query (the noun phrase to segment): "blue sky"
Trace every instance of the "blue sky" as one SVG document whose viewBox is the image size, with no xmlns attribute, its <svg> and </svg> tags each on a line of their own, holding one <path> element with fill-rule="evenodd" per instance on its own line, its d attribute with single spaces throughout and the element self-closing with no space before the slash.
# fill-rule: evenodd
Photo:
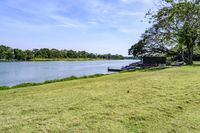
<svg viewBox="0 0 200 133">
<path fill-rule="evenodd" d="M 17 48 L 25 49 L 42 48 L 72 49 L 75 50 L 85 50 L 89 52 L 104 54 L 105 53 L 120 54 L 127 55 L 128 48 L 138 40 L 140 36 L 149 25 L 144 17 L 146 12 L 150 9 L 152 9 L 156 6 L 155 0 L 0 0 L 0 44 L 2 44 Z"/>
</svg>

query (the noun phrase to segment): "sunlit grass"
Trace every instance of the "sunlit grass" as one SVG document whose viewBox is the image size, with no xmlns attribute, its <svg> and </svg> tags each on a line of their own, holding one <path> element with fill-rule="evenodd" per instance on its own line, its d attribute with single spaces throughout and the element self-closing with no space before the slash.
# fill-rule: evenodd
<svg viewBox="0 0 200 133">
<path fill-rule="evenodd" d="M 49 80 L 42 82 L 29 82 L 18 84 L 14 86 L 0 86 L 0 91 L 3 90 L 13 89 L 25 87 L 36 86 L 48 84 L 52 83 L 61 82 L 73 80 L 83 79 L 90 78 L 94 78 L 104 76 L 108 74 L 93 74 L 95 75 L 83 76 L 79 77 L 73 76 L 68 77 L 59 79 Z"/>
<path fill-rule="evenodd" d="M 193 66 L 188 66 L 178 67 L 160 70 L 144 71 L 139 71 L 115 74 L 101 77 L 68 81 L 29 87 L 0 91 L 0 132 L 85 132 L 106 132 L 110 133 L 123 132 L 148 133 L 200 133 L 200 68 L 197 63 Z"/>
</svg>

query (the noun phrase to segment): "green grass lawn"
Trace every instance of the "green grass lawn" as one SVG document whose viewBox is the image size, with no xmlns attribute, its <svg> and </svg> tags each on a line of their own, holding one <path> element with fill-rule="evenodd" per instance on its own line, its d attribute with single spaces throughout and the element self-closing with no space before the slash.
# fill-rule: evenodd
<svg viewBox="0 0 200 133">
<path fill-rule="evenodd" d="M 94 133 L 102 133 L 106 132 L 121 133 L 125 132 L 136 133 L 200 133 L 200 66 L 197 65 L 193 66 L 188 66 L 178 67 L 161 70 L 156 70 L 140 71 L 115 74 L 96 78 L 76 80 L 49 84 L 38 86 L 5 90 L 0 90 L 0 132 L 14 132 L 18 133 L 29 132 L 64 132 L 85 133 L 89 132 Z"/>
</svg>

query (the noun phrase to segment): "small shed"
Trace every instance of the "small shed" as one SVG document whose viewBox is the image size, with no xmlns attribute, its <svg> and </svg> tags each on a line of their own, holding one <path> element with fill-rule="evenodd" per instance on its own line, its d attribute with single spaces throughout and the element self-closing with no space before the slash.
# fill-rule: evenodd
<svg viewBox="0 0 200 133">
<path fill-rule="evenodd" d="M 143 65 L 144 66 L 157 66 L 166 64 L 166 57 L 143 57 L 141 61 L 141 62 Z"/>
</svg>

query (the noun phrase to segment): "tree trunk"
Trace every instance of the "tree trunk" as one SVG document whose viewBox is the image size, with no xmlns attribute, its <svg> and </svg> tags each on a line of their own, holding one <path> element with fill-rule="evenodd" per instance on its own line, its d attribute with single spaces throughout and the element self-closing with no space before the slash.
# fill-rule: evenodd
<svg viewBox="0 0 200 133">
<path fill-rule="evenodd" d="M 183 49 L 181 49 L 181 60 L 184 61 L 185 61 L 185 57 Z"/>
<path fill-rule="evenodd" d="M 192 65 L 193 63 L 193 45 L 191 46 L 192 45 L 188 45 L 187 49 L 188 47 L 188 61 L 186 62 L 188 65 Z"/>
</svg>

